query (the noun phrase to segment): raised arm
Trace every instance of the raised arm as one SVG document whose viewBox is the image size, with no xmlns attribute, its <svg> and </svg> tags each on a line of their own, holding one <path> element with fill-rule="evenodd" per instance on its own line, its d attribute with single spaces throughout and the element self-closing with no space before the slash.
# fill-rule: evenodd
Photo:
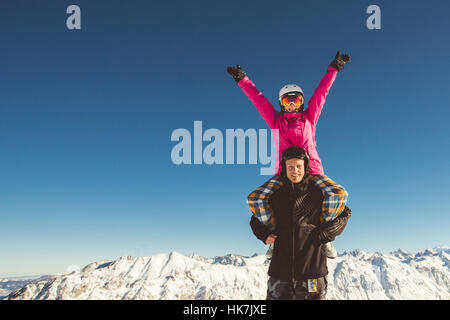
<svg viewBox="0 0 450 320">
<path fill-rule="evenodd" d="M 249 99 L 257 109 L 263 118 L 269 126 L 272 129 L 276 128 L 276 120 L 278 116 L 278 112 L 268 100 L 256 87 L 241 68 L 238 64 L 237 66 L 231 66 L 227 68 L 228 73 L 232 76 L 239 86 L 248 97 Z"/>
<path fill-rule="evenodd" d="M 321 80 L 318 85 L 308 103 L 308 107 L 305 112 L 305 116 L 312 124 L 315 128 L 320 115 L 328 93 L 336 77 L 338 72 L 343 69 L 344 65 L 349 62 L 350 56 L 346 54 L 341 55 L 339 50 L 328 68 L 326 73 Z"/>
</svg>

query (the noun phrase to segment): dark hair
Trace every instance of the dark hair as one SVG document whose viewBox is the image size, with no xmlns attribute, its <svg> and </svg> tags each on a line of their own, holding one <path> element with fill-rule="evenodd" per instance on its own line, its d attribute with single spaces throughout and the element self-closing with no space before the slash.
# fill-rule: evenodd
<svg viewBox="0 0 450 320">
<path fill-rule="evenodd" d="M 294 145 L 287 148 L 282 152 L 281 162 L 282 170 L 282 175 L 286 177 L 286 162 L 287 160 L 296 158 L 297 159 L 303 159 L 304 161 L 305 173 L 306 175 L 309 171 L 309 157 L 306 151 L 302 148 Z"/>
</svg>

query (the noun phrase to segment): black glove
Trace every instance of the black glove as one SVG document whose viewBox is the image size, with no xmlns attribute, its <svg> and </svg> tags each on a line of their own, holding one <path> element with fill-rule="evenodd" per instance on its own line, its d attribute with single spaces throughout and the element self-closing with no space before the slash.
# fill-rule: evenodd
<svg viewBox="0 0 450 320">
<path fill-rule="evenodd" d="M 334 59 L 331 63 L 330 66 L 334 67 L 335 68 L 339 71 L 341 71 L 344 67 L 344 65 L 350 61 L 350 55 L 348 54 L 340 54 L 340 51 L 338 51 Z"/>
<path fill-rule="evenodd" d="M 335 219 L 321 224 L 311 231 L 310 237 L 311 241 L 317 245 L 326 243 L 335 240 L 335 237 L 341 234 L 345 228 L 350 217 L 352 213 L 350 209 L 346 206 L 341 214 Z"/>
<path fill-rule="evenodd" d="M 240 65 L 235 65 L 237 66 L 230 66 L 227 68 L 227 72 L 233 77 L 236 82 L 238 82 L 243 79 L 246 75 L 246 73 L 241 69 Z"/>
</svg>

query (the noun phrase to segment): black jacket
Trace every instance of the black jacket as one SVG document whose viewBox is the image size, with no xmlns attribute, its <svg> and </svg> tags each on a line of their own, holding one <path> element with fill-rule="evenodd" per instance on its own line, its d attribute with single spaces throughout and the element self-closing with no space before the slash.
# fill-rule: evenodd
<svg viewBox="0 0 450 320">
<path fill-rule="evenodd" d="M 269 201 L 275 218 L 276 226 L 274 233 L 278 236 L 274 244 L 274 250 L 268 273 L 275 278 L 287 281 L 317 278 L 328 275 L 327 260 L 323 244 L 334 240 L 336 236 L 342 233 L 351 214 L 350 208 L 346 207 L 343 213 L 333 220 L 329 222 L 321 224 L 319 219 L 322 212 L 323 197 L 320 190 L 312 184 L 310 175 L 306 175 L 300 184 L 293 184 L 284 177 L 283 186 L 270 196 Z M 268 228 L 253 216 L 250 222 L 253 232 L 257 238 L 264 242 L 268 235 L 272 233 Z"/>
</svg>

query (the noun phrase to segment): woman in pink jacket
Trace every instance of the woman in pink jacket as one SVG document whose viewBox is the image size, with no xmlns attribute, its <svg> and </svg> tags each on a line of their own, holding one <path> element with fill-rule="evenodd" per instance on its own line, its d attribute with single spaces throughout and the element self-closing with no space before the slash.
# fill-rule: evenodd
<svg viewBox="0 0 450 320">
<path fill-rule="evenodd" d="M 277 111 L 269 101 L 262 95 L 239 65 L 227 67 L 227 70 L 257 109 L 272 131 L 278 129 L 278 135 L 272 135 L 279 140 L 275 141 L 278 148 L 276 166 L 276 175 L 250 194 L 248 201 L 250 208 L 254 214 L 258 211 L 270 212 L 268 205 L 268 196 L 278 188 L 280 180 L 276 178 L 281 172 L 280 160 L 282 152 L 290 146 L 295 145 L 305 149 L 309 157 L 309 173 L 313 175 L 321 175 L 321 179 L 317 186 L 327 186 L 321 188 L 324 198 L 323 212 L 324 221 L 328 221 L 340 214 L 345 206 L 348 194 L 343 188 L 324 175 L 322 163 L 317 152 L 315 138 L 316 126 L 328 93 L 338 73 L 350 59 L 349 54 L 342 54 L 338 51 L 308 103 L 308 107 L 304 111 L 304 102 L 305 98 L 302 89 L 294 84 L 284 85 L 279 92 L 279 104 L 282 112 Z M 338 255 L 330 244 L 328 248 L 328 256 L 332 258 Z M 264 243 L 271 244 L 275 241 L 275 237 L 269 237 Z M 261 222 L 271 225 L 267 219 Z M 334 203 L 339 204 L 333 208 Z"/>
</svg>

